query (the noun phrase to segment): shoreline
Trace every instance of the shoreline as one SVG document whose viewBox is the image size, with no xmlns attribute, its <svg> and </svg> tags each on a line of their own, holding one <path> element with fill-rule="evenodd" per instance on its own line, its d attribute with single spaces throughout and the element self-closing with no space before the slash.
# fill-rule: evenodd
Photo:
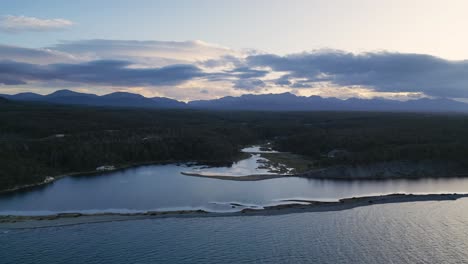
<svg viewBox="0 0 468 264">
<path fill-rule="evenodd" d="M 37 187 L 44 186 L 52 183 L 60 179 L 67 177 L 92 176 L 99 175 L 103 175 L 120 171 L 137 167 L 144 166 L 158 165 L 177 164 L 191 164 L 189 163 L 198 164 L 207 164 L 211 162 L 207 161 L 189 161 L 167 160 L 162 161 L 138 162 L 129 164 L 125 164 L 117 165 L 114 169 L 104 170 L 93 170 L 89 171 L 73 172 L 56 175 L 55 176 L 51 175 L 44 176 L 44 178 L 50 177 L 54 178 L 54 180 L 28 184 L 17 186 L 8 189 L 0 190 L 0 195 L 8 194 L 16 192 L 23 191 Z"/>
<path fill-rule="evenodd" d="M 356 176 L 330 175 L 326 175 L 321 173 L 336 167 L 324 167 L 298 173 L 288 174 L 258 174 L 231 176 L 223 175 L 206 175 L 202 173 L 192 172 L 181 172 L 182 175 L 188 176 L 208 178 L 223 180 L 244 181 L 256 181 L 280 178 L 295 177 L 310 179 L 350 181 L 361 180 L 380 180 L 403 179 L 415 180 L 422 179 L 459 178 L 468 177 L 468 172 L 447 174 L 442 173 L 434 174 L 417 174 L 413 175 L 409 174 L 391 175 L 380 176 L 373 175 L 354 177 Z M 106 170 L 96 170 L 65 173 L 54 176 L 50 175 L 44 176 L 44 178 L 51 177 L 54 179 L 50 181 L 45 180 L 41 182 L 34 183 L 17 186 L 8 189 L 0 190 L 0 195 L 3 195 L 23 191 L 50 184 L 62 178 L 67 177 L 90 176 L 102 174 L 103 175 L 110 173 L 142 166 L 177 164 L 186 164 L 216 166 L 210 164 L 214 164 L 217 162 L 202 160 L 192 160 L 188 161 L 174 160 L 159 160 L 161 161 L 138 162 L 127 164 L 116 165 L 114 169 Z M 236 161 L 238 159 L 234 159 L 231 163 Z M 340 166 L 345 168 L 350 166 Z M 247 154 L 247 152 L 242 152 L 243 154 Z"/>
<path fill-rule="evenodd" d="M 221 180 L 244 181 L 257 181 L 273 179 L 280 178 L 287 178 L 292 177 L 309 179 L 328 180 L 345 181 L 388 180 L 406 179 L 407 180 L 434 179 L 460 178 L 464 178 L 468 177 L 468 173 L 441 174 L 435 175 L 405 175 L 383 176 L 367 176 L 363 177 L 341 176 L 329 176 L 331 175 L 324 176 L 319 173 L 325 171 L 329 168 L 319 168 L 317 169 L 301 173 L 287 174 L 254 174 L 233 176 L 225 175 L 219 175 L 213 174 L 209 175 L 201 173 L 195 172 L 181 172 L 182 175 L 196 177 L 217 179 Z"/>
<path fill-rule="evenodd" d="M 300 177 L 293 174 L 254 174 L 242 176 L 217 175 L 207 175 L 202 173 L 192 172 L 180 172 L 182 175 L 189 176 L 205 178 L 210 178 L 223 180 L 244 181 L 256 181 L 288 177 Z"/>
<path fill-rule="evenodd" d="M 284 200 L 281 202 L 292 202 L 290 203 L 263 207 L 263 209 L 255 209 L 247 208 L 237 212 L 220 213 L 204 211 L 200 209 L 171 211 L 151 211 L 139 213 L 97 213 L 93 214 L 71 213 L 60 213 L 51 215 L 39 216 L 0 216 L 0 229 L 30 229 L 96 223 L 138 220 L 172 218 L 215 217 L 248 216 L 267 216 L 306 212 L 320 212 L 341 211 L 370 205 L 429 201 L 452 201 L 468 197 L 468 194 L 459 194 L 455 193 L 449 194 L 405 194 L 398 193 L 386 195 L 345 198 L 331 202 L 307 200 Z"/>
</svg>

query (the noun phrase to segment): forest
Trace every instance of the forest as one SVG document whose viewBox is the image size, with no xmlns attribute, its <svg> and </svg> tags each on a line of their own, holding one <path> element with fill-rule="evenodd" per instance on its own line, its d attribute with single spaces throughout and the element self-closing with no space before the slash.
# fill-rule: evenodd
<svg viewBox="0 0 468 264">
<path fill-rule="evenodd" d="M 368 164 L 373 162 L 402 160 L 449 161 L 468 167 L 468 115 L 448 113 L 387 113 L 365 112 L 261 112 L 237 111 L 169 110 L 68 106 L 0 100 L 0 191 L 23 185 L 42 182 L 46 177 L 93 170 L 102 165 L 127 166 L 137 164 L 193 161 L 213 165 L 227 165 L 241 157 L 240 149 L 247 145 L 270 141 L 278 150 L 303 155 L 316 161 L 317 166 L 328 166 L 336 164 Z M 343 155 L 331 158 L 326 154 L 334 150 L 342 150 Z"/>
</svg>

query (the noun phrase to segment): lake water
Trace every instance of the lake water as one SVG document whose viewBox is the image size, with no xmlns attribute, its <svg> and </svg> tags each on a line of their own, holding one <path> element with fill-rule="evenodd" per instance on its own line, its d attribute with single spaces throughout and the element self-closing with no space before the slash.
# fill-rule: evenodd
<svg viewBox="0 0 468 264">
<path fill-rule="evenodd" d="M 33 215 L 40 215 L 61 212 L 138 212 L 152 210 L 203 209 L 210 211 L 236 211 L 249 206 L 254 207 L 276 204 L 285 199 L 335 200 L 347 197 L 396 193 L 464 193 L 468 192 L 468 178 L 438 179 L 404 180 L 369 181 L 340 181 L 297 178 L 281 178 L 259 181 L 229 181 L 180 175 L 180 173 L 194 168 L 172 164 L 137 167 L 98 176 L 65 177 L 50 184 L 30 191 L 20 192 L 0 196 L 0 214 Z M 246 205 L 232 207 L 231 203 L 237 203 Z"/>
<path fill-rule="evenodd" d="M 44 264 L 63 263 L 113 264 L 128 263 L 202 263 L 206 264 L 225 263 L 359 263 L 367 264 L 384 263 L 405 264 L 416 263 L 451 264 L 468 262 L 468 199 L 453 201 L 427 202 L 375 205 L 337 212 L 303 213 L 269 216 L 175 218 L 92 224 L 24 230 L 0 230 L 0 262 L 5 264 L 30 263 Z"/>
<path fill-rule="evenodd" d="M 287 214 L 283 215 L 179 218 L 153 219 L 19 230 L 4 229 L 0 223 L 0 263 L 71 263 L 214 263 L 393 263 L 397 264 L 416 263 L 468 263 L 468 198 L 452 201 L 436 201 L 373 205 L 343 211 Z M 258 168 L 258 157 L 255 153 L 249 158 L 234 164 L 229 168 L 207 168 L 173 164 L 163 165 L 143 166 L 96 176 L 65 177 L 51 184 L 30 190 L 0 196 L 0 214 L 35 215 L 50 214 L 60 212 L 139 212 L 153 210 L 203 209 L 211 211 L 236 211 L 246 207 L 260 208 L 265 205 L 277 204 L 286 199 L 335 200 L 346 197 L 400 193 L 468 193 L 468 178 L 366 181 L 341 181 L 310 179 L 293 177 L 272 179 L 260 181 L 233 181 L 185 176 L 180 172 L 191 171 L 229 175 L 262 174 L 265 169 Z M 245 151 L 256 152 L 258 147 Z M 245 205 L 233 207 L 232 203 Z"/>
</svg>

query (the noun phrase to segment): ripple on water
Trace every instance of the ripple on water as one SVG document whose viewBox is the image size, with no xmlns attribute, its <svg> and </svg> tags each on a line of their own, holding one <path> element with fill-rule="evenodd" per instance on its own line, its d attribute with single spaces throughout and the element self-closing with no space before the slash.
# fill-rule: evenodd
<svg viewBox="0 0 468 264">
<path fill-rule="evenodd" d="M 178 218 L 151 220 L 141 220 L 27 230 L 12 230 L 8 233 L 0 233 L 0 258 L 3 263 L 204 263 L 394 263 L 465 263 L 468 259 L 468 213 L 462 208 L 468 208 L 468 198 L 455 201 L 427 202 L 378 205 L 337 212 L 305 213 L 271 216 L 198 218 L 182 219 Z"/>
</svg>

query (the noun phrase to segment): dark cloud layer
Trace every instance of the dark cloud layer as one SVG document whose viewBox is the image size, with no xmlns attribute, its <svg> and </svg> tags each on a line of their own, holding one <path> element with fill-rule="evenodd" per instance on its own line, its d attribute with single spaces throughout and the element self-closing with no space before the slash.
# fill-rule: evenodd
<svg viewBox="0 0 468 264">
<path fill-rule="evenodd" d="M 21 62 L 42 64 L 59 63 L 77 61 L 72 55 L 53 50 L 47 49 L 37 49 L 18 47 L 19 46 L 1 45 L 0 43 L 0 60 L 9 60 Z"/>
<path fill-rule="evenodd" d="M 240 67 L 226 72 L 229 73 L 241 79 L 260 78 L 266 76 L 270 71 L 263 70 L 259 70 L 253 69 L 246 67 Z"/>
<path fill-rule="evenodd" d="M 234 88 L 241 90 L 254 91 L 260 88 L 262 88 L 266 86 L 265 82 L 259 79 L 252 79 L 248 78 L 250 79 L 239 79 L 235 81 L 234 82 Z"/>
<path fill-rule="evenodd" d="M 130 68 L 130 62 L 125 61 L 105 60 L 101 60 L 78 64 L 57 64 L 41 65 L 9 61 L 0 61 L 0 83 L 7 85 L 24 84 L 30 81 L 53 81 L 57 80 L 71 82 L 108 85 L 119 86 L 154 85 L 175 85 L 194 78 L 201 77 L 204 75 L 198 67 L 191 65 L 174 65 L 158 68 Z"/>
<path fill-rule="evenodd" d="M 251 67 L 269 67 L 274 71 L 288 72 L 287 76 L 276 80 L 276 84 L 289 85 L 291 79 L 298 78 L 302 79 L 302 83 L 330 82 L 338 86 L 351 86 L 355 85 L 371 87 L 378 91 L 387 92 L 423 92 L 429 95 L 445 97 L 468 97 L 468 61 L 449 61 L 428 55 L 391 53 L 386 52 L 374 53 L 355 54 L 338 51 L 329 51 L 325 52 L 304 53 L 285 56 L 279 56 L 271 54 L 253 56 L 247 57 L 247 64 Z"/>
<path fill-rule="evenodd" d="M 118 86 L 174 86 L 193 79 L 202 79 L 207 82 L 232 82 L 231 88 L 249 91 L 258 91 L 271 86 L 278 86 L 294 89 L 314 89 L 314 87 L 350 87 L 357 86 L 371 88 L 378 92 L 420 92 L 430 96 L 468 98 L 468 61 L 450 61 L 428 55 L 379 52 L 356 54 L 329 50 L 280 56 L 272 54 L 258 54 L 245 57 L 235 54 L 231 50 L 206 44 L 202 42 L 117 41 L 104 40 L 90 40 L 78 42 L 63 43 L 47 49 L 34 49 L 0 45 L 0 85 L 23 85 L 32 82 L 40 82 L 45 83 L 59 81 L 95 85 Z M 192 56 L 192 61 L 184 60 L 185 56 Z"/>
</svg>

